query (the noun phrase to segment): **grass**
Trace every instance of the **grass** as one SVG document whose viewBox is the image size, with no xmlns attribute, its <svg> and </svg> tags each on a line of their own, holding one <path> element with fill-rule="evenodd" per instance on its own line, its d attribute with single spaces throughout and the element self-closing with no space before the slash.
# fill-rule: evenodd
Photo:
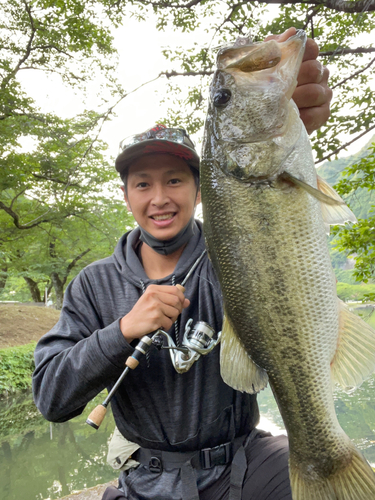
<svg viewBox="0 0 375 500">
<path fill-rule="evenodd" d="M 0 396 L 5 396 L 10 393 L 30 388 L 31 384 L 31 377 L 35 367 L 33 354 L 35 349 L 36 343 L 34 342 L 23 346 L 0 349 Z"/>
</svg>

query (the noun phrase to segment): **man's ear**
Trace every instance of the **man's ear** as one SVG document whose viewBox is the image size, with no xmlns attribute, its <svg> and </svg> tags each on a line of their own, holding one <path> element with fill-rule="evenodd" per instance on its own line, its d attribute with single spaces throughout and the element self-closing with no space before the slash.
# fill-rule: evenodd
<svg viewBox="0 0 375 500">
<path fill-rule="evenodd" d="M 196 198 L 195 206 L 197 206 L 200 202 L 201 204 L 201 192 L 199 188 Z"/>
<path fill-rule="evenodd" d="M 130 204 L 128 200 L 127 193 L 126 195 L 125 187 L 123 186 L 121 186 L 121 190 L 123 191 L 124 198 L 126 205 L 127 209 L 131 214 L 132 210 Z"/>
</svg>

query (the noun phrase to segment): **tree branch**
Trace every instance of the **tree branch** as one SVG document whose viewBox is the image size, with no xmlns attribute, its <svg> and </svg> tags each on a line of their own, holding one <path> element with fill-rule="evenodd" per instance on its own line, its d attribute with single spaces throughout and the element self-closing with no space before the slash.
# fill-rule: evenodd
<svg viewBox="0 0 375 500">
<path fill-rule="evenodd" d="M 62 54 L 63 54 L 72 59 L 74 59 L 74 57 L 70 54 L 60 49 L 54 45 L 50 44 L 52 45 L 43 45 L 35 46 L 31 49 L 32 51 L 38 49 L 44 50 L 49 49 L 53 49 Z"/>
<path fill-rule="evenodd" d="M 31 32 L 26 48 L 24 56 L 19 60 L 16 66 L 1 83 L 1 89 L 4 89 L 11 79 L 15 76 L 23 62 L 25 62 L 30 55 L 32 48 L 32 43 L 34 39 L 36 31 L 33 20 L 30 7 L 27 2 L 28 1 L 23 0 L 24 5 L 29 17 L 31 28 Z"/>
<path fill-rule="evenodd" d="M 355 54 L 370 53 L 375 52 L 375 47 L 359 47 L 355 49 L 340 49 L 340 48 L 334 51 L 330 51 L 320 52 L 319 55 L 324 57 L 325 56 L 340 55 Z"/>
<path fill-rule="evenodd" d="M 360 70 L 359 70 L 348 77 L 335 85 L 332 88 L 332 90 L 340 86 L 349 80 L 360 74 L 370 67 L 375 61 L 375 58 L 373 58 L 370 62 L 370 63 Z"/>
<path fill-rule="evenodd" d="M 185 72 L 178 72 L 174 71 L 168 72 L 163 72 L 159 74 L 165 76 L 169 78 L 177 76 L 209 76 L 213 74 L 215 72 L 212 70 L 203 70 L 201 71 L 196 71 L 198 72 L 193 71 Z"/>
<path fill-rule="evenodd" d="M 334 10 L 339 12 L 354 13 L 371 12 L 375 10 L 375 0 L 360 0 L 356 1 L 344 0 L 304 0 L 302 3 L 301 0 L 258 0 L 259 3 L 284 5 L 297 4 L 301 4 L 319 6 L 321 5 L 329 9 Z M 192 0 L 186 3 L 164 2 L 149 2 L 144 0 L 139 3 L 149 6 L 173 9 L 189 9 L 201 3 L 203 0 Z M 111 5 L 113 6 L 119 6 L 121 2 L 120 0 Z M 249 0 L 242 2 L 244 4 L 249 3 L 253 3 L 253 0 Z"/>
<path fill-rule="evenodd" d="M 96 123 L 99 123 L 100 120 L 102 120 L 96 135 L 92 140 L 90 144 L 76 165 L 72 168 L 69 178 L 80 166 L 84 160 L 92 149 L 95 143 L 98 139 L 105 122 L 108 120 L 113 111 L 120 102 L 128 96 L 143 87 L 159 79 L 163 75 L 159 73 L 159 75 L 152 79 L 148 81 L 143 83 L 134 89 L 127 93 L 125 93 L 104 113 L 97 118 Z M 62 197 L 70 185 L 72 185 L 69 180 L 68 180 L 63 190 Z"/>
<path fill-rule="evenodd" d="M 341 12 L 352 13 L 358 13 L 374 11 L 375 9 L 375 0 L 360 0 L 356 1 L 340 0 L 304 0 L 303 4 L 308 5 L 314 5 L 319 6 L 321 5 L 329 9 Z M 302 2 L 299 0 L 258 0 L 259 3 L 288 5 L 289 4 L 301 4 Z"/>
<path fill-rule="evenodd" d="M 37 220 L 40 218 L 34 219 L 35 220 L 26 224 L 20 224 L 20 216 L 9 207 L 2 202 L 0 200 L 0 209 L 4 210 L 7 213 L 12 217 L 14 225 L 19 229 L 23 229 L 25 230 L 30 229 L 39 225 L 42 223 L 49 223 L 53 221 L 53 219 L 45 219 Z M 65 218 L 76 215 L 76 212 L 70 212 L 60 217 L 65 219 Z"/>
<path fill-rule="evenodd" d="M 12 200 L 9 208 L 12 209 L 13 207 L 14 202 L 16 201 L 18 197 L 22 195 L 24 192 L 25 194 L 26 188 L 24 189 L 15 196 Z"/>
<path fill-rule="evenodd" d="M 324 157 L 316 161 L 315 164 L 317 164 L 328 159 L 332 156 L 337 154 L 340 151 L 353 143 L 363 136 L 367 134 L 371 130 L 375 129 L 375 123 L 374 125 L 366 130 L 362 133 L 357 136 L 352 140 L 342 146 L 341 146 L 334 151 L 330 153 Z"/>
<path fill-rule="evenodd" d="M 168 8 L 183 8 L 188 9 L 201 3 L 204 0 L 191 0 L 191 1 L 185 4 L 178 4 L 171 2 L 156 2 L 140 1 L 140 4 L 141 3 L 147 6 L 147 5 L 151 5 L 155 7 Z M 118 1 L 112 4 L 111 7 L 117 7 L 122 3 L 121 0 L 118 0 Z"/>
<path fill-rule="evenodd" d="M 53 182 L 61 184 L 66 185 L 66 181 L 55 178 L 50 177 L 41 175 L 39 174 L 32 173 L 31 175 L 36 178 Z M 80 184 L 76 183 L 71 183 L 68 185 L 76 187 L 81 187 Z"/>
<path fill-rule="evenodd" d="M 315 15 L 317 15 L 319 11 L 319 7 L 313 7 L 308 15 L 306 16 L 305 23 L 302 29 L 306 30 L 310 22 L 312 22 L 313 19 Z M 313 33 L 312 31 L 311 37 L 314 38 Z"/>
<path fill-rule="evenodd" d="M 89 249 L 88 249 L 84 251 L 76 257 L 73 260 L 67 267 L 65 275 L 63 281 L 62 280 L 63 285 L 64 285 L 70 272 L 72 269 L 80 259 L 84 257 L 84 255 L 85 255 L 91 251 L 90 247 Z"/>
</svg>

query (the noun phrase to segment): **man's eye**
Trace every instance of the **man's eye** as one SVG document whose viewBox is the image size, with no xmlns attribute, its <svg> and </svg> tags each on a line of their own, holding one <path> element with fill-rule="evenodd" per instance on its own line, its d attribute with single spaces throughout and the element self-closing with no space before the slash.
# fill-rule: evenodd
<svg viewBox="0 0 375 500">
<path fill-rule="evenodd" d="M 142 182 L 138 183 L 136 187 L 139 188 L 143 188 L 147 187 L 148 184 L 145 182 Z"/>
<path fill-rule="evenodd" d="M 177 184 L 181 182 L 180 179 L 172 179 L 168 182 L 171 184 Z"/>
</svg>

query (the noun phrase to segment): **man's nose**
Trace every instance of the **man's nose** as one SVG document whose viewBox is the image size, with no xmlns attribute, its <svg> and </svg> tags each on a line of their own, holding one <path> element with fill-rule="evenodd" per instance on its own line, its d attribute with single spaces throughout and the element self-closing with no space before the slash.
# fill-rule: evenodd
<svg viewBox="0 0 375 500">
<path fill-rule="evenodd" d="M 161 185 L 156 185 L 154 189 L 153 197 L 152 199 L 152 203 L 157 206 L 163 206 L 169 202 L 169 197 L 166 189 Z"/>
</svg>

